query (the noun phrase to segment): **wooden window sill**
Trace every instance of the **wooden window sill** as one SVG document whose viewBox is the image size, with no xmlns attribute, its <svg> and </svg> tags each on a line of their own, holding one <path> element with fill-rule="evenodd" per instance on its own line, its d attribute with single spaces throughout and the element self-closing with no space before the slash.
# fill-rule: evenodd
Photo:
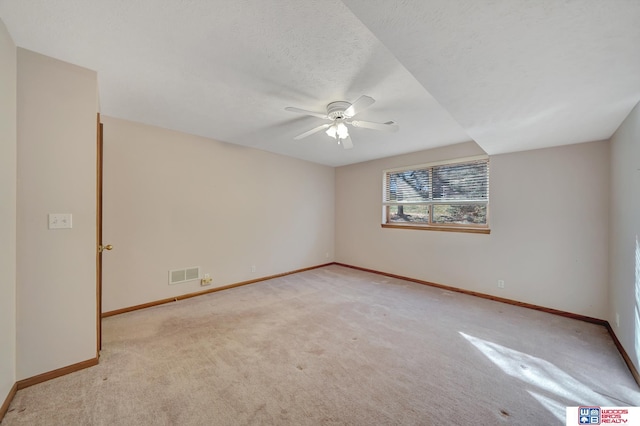
<svg viewBox="0 0 640 426">
<path fill-rule="evenodd" d="M 404 229 L 431 231 L 458 232 L 465 233 L 490 234 L 491 230 L 488 228 L 468 227 L 462 226 L 439 226 L 415 225 L 393 224 L 381 224 L 381 228 Z"/>
</svg>

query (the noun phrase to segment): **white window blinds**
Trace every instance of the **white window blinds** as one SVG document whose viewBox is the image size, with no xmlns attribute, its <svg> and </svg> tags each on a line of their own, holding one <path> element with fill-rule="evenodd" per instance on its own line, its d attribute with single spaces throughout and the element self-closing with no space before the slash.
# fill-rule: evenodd
<svg viewBox="0 0 640 426">
<path fill-rule="evenodd" d="M 475 227 L 488 229 L 489 179 L 489 159 L 484 156 L 458 160 L 454 162 L 428 164 L 384 171 L 383 180 L 383 224 L 428 227 L 464 227 L 469 228 Z"/>
<path fill-rule="evenodd" d="M 384 178 L 384 204 L 390 204 L 436 203 L 487 202 L 489 198 L 489 159 L 482 159 L 463 163 L 415 166 L 410 168 L 386 171 Z"/>
</svg>

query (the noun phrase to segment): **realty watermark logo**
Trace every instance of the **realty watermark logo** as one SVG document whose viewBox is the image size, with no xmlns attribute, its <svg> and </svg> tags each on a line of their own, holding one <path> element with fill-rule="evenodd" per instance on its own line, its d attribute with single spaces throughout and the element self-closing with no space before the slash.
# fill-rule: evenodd
<svg viewBox="0 0 640 426">
<path fill-rule="evenodd" d="M 580 425 L 601 425 L 601 408 L 599 407 L 588 406 L 586 407 L 580 406 L 582 407 L 578 407 L 579 412 L 578 423 Z"/>
<path fill-rule="evenodd" d="M 577 407 L 566 407 L 566 426 L 585 425 L 602 425 L 617 424 L 640 425 L 640 407 L 613 407 L 591 406 L 581 406 Z"/>
</svg>

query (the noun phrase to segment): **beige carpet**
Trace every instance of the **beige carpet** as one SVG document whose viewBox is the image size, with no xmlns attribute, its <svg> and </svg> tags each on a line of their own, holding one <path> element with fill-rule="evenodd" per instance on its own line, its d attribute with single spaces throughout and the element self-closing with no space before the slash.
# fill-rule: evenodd
<svg viewBox="0 0 640 426">
<path fill-rule="evenodd" d="M 640 392 L 604 327 L 346 268 L 331 266 L 319 269 L 105 319 L 104 344 L 100 365 L 19 391 L 1 425 L 236 425 L 259 424 L 290 425 L 507 425 L 563 425 L 565 405 L 640 405 Z"/>
</svg>

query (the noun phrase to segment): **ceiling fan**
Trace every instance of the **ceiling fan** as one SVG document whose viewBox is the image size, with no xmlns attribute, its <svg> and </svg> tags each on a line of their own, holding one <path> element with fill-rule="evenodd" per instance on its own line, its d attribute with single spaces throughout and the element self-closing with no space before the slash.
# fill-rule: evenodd
<svg viewBox="0 0 640 426">
<path fill-rule="evenodd" d="M 326 113 L 313 112 L 293 107 L 286 107 L 285 110 L 292 112 L 299 113 L 331 121 L 330 122 L 314 128 L 299 135 L 293 138 L 299 140 L 325 129 L 326 134 L 335 139 L 345 149 L 349 149 L 353 148 L 353 143 L 349 135 L 347 124 L 355 127 L 395 132 L 399 130 L 399 126 L 395 122 L 391 121 L 384 123 L 380 123 L 357 120 L 351 120 L 355 115 L 372 105 L 376 101 L 372 98 L 363 94 L 352 104 L 346 101 L 339 101 L 328 103 Z"/>
</svg>

